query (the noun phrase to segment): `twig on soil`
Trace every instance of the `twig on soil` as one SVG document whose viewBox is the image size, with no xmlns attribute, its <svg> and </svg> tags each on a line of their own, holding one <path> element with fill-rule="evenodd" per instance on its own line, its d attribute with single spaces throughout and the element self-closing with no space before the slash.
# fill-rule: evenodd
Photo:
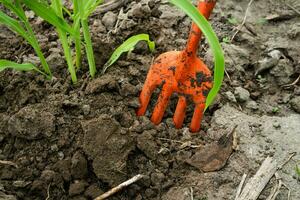
<svg viewBox="0 0 300 200">
<path fill-rule="evenodd" d="M 244 17 L 242 23 L 238 26 L 237 30 L 234 34 L 231 39 L 231 43 L 232 42 L 238 33 L 239 33 L 246 22 L 248 13 L 249 11 L 249 9 L 254 0 L 250 0 L 246 9 Z"/>
<path fill-rule="evenodd" d="M 288 198 L 286 199 L 290 200 L 290 196 L 291 190 L 286 186 L 287 185 L 283 183 L 282 179 L 276 171 L 275 176 L 277 181 L 278 179 L 278 182 L 271 193 L 266 200 L 275 200 L 280 191 L 280 190 L 282 187 L 283 186 L 289 191 L 288 194 Z"/>
<path fill-rule="evenodd" d="M 278 170 L 281 170 L 293 157 L 298 153 L 294 152 L 292 153 L 291 153 L 287 160 L 281 165 L 278 167 Z"/>
<path fill-rule="evenodd" d="M 261 166 L 257 172 L 248 182 L 245 186 L 241 193 L 236 200 L 256 200 L 265 187 L 277 170 L 278 169 L 276 160 L 273 159 L 269 157 L 267 157 L 264 161 Z"/>
<path fill-rule="evenodd" d="M 108 12 L 109 11 L 111 11 L 118 8 L 119 7 L 125 4 L 126 0 L 113 0 L 98 7 L 92 15 L 93 16 Z"/>
<path fill-rule="evenodd" d="M 51 182 L 48 186 L 47 191 L 47 198 L 44 200 L 49 200 L 50 198 L 50 192 Z"/>
<path fill-rule="evenodd" d="M 299 82 L 300 78 L 300 74 L 299 76 L 294 82 L 290 84 L 284 85 L 281 87 L 290 87 L 295 85 Z"/>
<path fill-rule="evenodd" d="M 157 138 L 160 140 L 172 142 L 177 143 L 183 145 L 187 144 L 187 142 L 183 142 L 176 140 L 174 140 L 166 138 Z M 194 145 L 190 144 L 192 145 L 188 145 L 189 147 L 194 148 L 198 148 L 204 146 L 202 145 Z"/>
<path fill-rule="evenodd" d="M 191 200 L 194 200 L 193 189 L 191 186 L 190 189 Z"/>
<path fill-rule="evenodd" d="M 0 164 L 14 166 L 12 167 L 18 168 L 17 164 L 11 161 L 8 161 L 0 160 Z"/>
<path fill-rule="evenodd" d="M 121 190 L 138 181 L 144 177 L 144 175 L 139 174 L 130 179 L 113 188 L 107 192 L 101 195 L 94 199 L 95 200 L 103 200 L 108 198 L 109 197 L 110 197 Z"/>
<path fill-rule="evenodd" d="M 237 200 L 240 195 L 245 181 L 247 177 L 247 174 L 243 174 L 240 184 L 239 184 L 235 198 L 235 200 Z"/>
<path fill-rule="evenodd" d="M 296 9 L 296 8 L 289 4 L 285 2 L 285 4 L 295 12 L 300 16 L 300 11 Z"/>
</svg>

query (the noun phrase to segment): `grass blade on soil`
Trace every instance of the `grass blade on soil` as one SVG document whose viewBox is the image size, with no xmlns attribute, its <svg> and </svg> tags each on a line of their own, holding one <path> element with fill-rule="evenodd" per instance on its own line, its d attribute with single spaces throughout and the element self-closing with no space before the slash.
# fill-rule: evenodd
<svg viewBox="0 0 300 200">
<path fill-rule="evenodd" d="M 223 52 L 220 44 L 217 37 L 208 21 L 199 12 L 192 4 L 190 1 L 186 0 L 168 0 L 172 3 L 184 11 L 198 26 L 202 31 L 208 41 L 209 44 L 212 49 L 214 56 L 215 61 L 214 68 L 214 82 L 213 87 L 209 93 L 206 100 L 206 106 L 206 110 L 211 103 L 212 103 L 219 91 L 223 81 L 224 76 L 225 64 Z"/>
<path fill-rule="evenodd" d="M 33 65 L 34 64 L 28 63 L 18 64 L 18 63 L 6 60 L 0 59 L 0 72 L 6 69 L 13 69 L 19 71 L 33 71 L 33 70 L 38 72 L 42 74 L 48 76 L 45 73 L 41 72 L 38 68 Z"/>
<path fill-rule="evenodd" d="M 137 43 L 140 41 L 146 41 L 148 44 L 150 51 L 152 51 L 153 52 L 155 48 L 155 43 L 152 41 L 150 39 L 148 34 L 138 34 L 140 35 L 136 35 L 129 38 L 114 51 L 110 58 L 103 67 L 102 74 L 104 74 L 109 67 L 118 60 L 119 57 L 125 52 L 132 51 Z"/>
</svg>

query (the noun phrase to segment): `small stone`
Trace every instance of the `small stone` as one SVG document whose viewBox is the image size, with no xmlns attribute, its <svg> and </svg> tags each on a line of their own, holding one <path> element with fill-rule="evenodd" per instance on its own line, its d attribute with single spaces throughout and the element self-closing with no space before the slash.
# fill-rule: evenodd
<svg viewBox="0 0 300 200">
<path fill-rule="evenodd" d="M 54 152 L 58 151 L 58 147 L 57 144 L 55 144 L 50 147 L 51 151 L 55 151 Z"/>
<path fill-rule="evenodd" d="M 59 153 L 58 151 L 58 156 L 59 160 L 63 160 L 64 158 L 64 153 L 60 151 Z"/>
<path fill-rule="evenodd" d="M 231 91 L 227 91 L 225 94 L 227 99 L 231 101 L 232 102 L 236 103 L 237 101 L 234 95 Z"/>
<path fill-rule="evenodd" d="M 138 92 L 137 86 L 136 88 L 134 85 L 133 85 L 129 83 L 126 83 L 122 84 L 120 91 L 119 91 L 121 95 L 126 97 L 129 96 L 135 96 Z"/>
<path fill-rule="evenodd" d="M 234 95 L 235 93 L 236 99 L 240 102 L 245 102 L 249 100 L 250 96 L 250 95 L 249 91 L 241 87 L 237 87 L 235 90 Z"/>
<path fill-rule="evenodd" d="M 75 181 L 75 183 L 72 183 L 70 186 L 69 190 L 69 194 L 70 196 L 74 196 L 82 193 L 83 191 L 84 193 L 85 188 L 88 184 L 84 181 Z"/>
<path fill-rule="evenodd" d="M 150 179 L 151 179 L 151 183 L 154 185 L 159 185 L 164 181 L 165 177 L 165 175 L 163 173 L 159 172 L 154 172 L 153 174 L 152 172 Z"/>
<path fill-rule="evenodd" d="M 89 114 L 91 109 L 90 105 L 84 105 L 83 104 L 82 109 L 84 115 L 88 115 Z"/>
<path fill-rule="evenodd" d="M 258 110 L 258 106 L 256 102 L 251 100 L 252 101 L 248 101 L 246 105 L 246 108 L 254 110 Z"/>
<path fill-rule="evenodd" d="M 111 29 L 115 26 L 117 19 L 117 14 L 114 13 L 110 11 L 106 12 L 104 16 L 102 18 L 102 22 L 107 29 Z"/>
<path fill-rule="evenodd" d="M 140 103 L 138 98 L 134 98 L 128 101 L 128 106 L 129 106 L 133 108 L 139 108 L 140 107 Z"/>
<path fill-rule="evenodd" d="M 47 62 L 51 68 L 52 69 L 57 69 L 55 70 L 59 69 L 59 68 L 64 66 L 65 61 L 63 57 L 58 53 L 56 52 L 54 52 L 50 54 L 46 59 Z"/>
<path fill-rule="evenodd" d="M 273 123 L 273 127 L 277 129 L 279 129 L 281 127 L 280 123 L 276 121 L 276 122 Z"/>
<path fill-rule="evenodd" d="M 300 96 L 298 97 L 296 97 L 291 100 L 290 103 L 293 109 L 298 113 L 300 113 Z"/>
</svg>

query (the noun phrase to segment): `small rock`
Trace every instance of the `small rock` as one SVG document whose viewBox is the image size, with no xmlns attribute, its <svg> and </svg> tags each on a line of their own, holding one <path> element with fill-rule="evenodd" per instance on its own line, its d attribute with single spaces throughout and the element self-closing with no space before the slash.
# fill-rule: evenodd
<svg viewBox="0 0 300 200">
<path fill-rule="evenodd" d="M 136 87 L 129 83 L 125 83 L 123 84 L 122 85 L 120 91 L 119 91 L 121 95 L 126 97 L 129 96 L 135 96 L 138 92 L 138 91 L 137 87 Z"/>
<path fill-rule="evenodd" d="M 55 151 L 54 152 L 58 151 L 58 147 L 57 144 L 55 144 L 50 147 L 51 151 Z"/>
<path fill-rule="evenodd" d="M 93 184 L 91 185 L 85 190 L 84 195 L 87 197 L 94 199 L 102 194 L 103 194 L 103 192 L 97 184 Z"/>
<path fill-rule="evenodd" d="M 82 191 L 83 193 L 85 189 L 88 184 L 89 183 L 87 183 L 84 181 L 76 181 L 76 182 L 71 184 L 69 190 L 69 194 L 70 196 L 74 196 L 82 193 Z"/>
<path fill-rule="evenodd" d="M 300 23 L 296 23 L 294 24 L 293 22 L 292 26 L 288 32 L 288 36 L 292 39 L 296 39 L 299 35 L 300 37 Z"/>
<path fill-rule="evenodd" d="M 76 152 L 73 156 L 71 162 L 71 173 L 74 179 L 82 179 L 86 176 L 88 172 L 87 165 L 87 161 L 81 152 Z"/>
<path fill-rule="evenodd" d="M 94 19 L 93 28 L 93 32 L 98 33 L 106 33 L 106 29 L 104 25 L 103 24 L 100 19 Z"/>
<path fill-rule="evenodd" d="M 44 170 L 43 172 L 42 170 L 41 179 L 48 183 L 52 181 L 56 175 L 56 172 L 55 172 L 51 170 Z"/>
<path fill-rule="evenodd" d="M 140 103 L 138 98 L 134 98 L 128 101 L 128 106 L 129 106 L 133 108 L 139 108 L 140 107 Z"/>
<path fill-rule="evenodd" d="M 300 113 L 300 96 L 298 97 L 296 97 L 291 100 L 290 103 L 293 109 L 298 113 Z"/>
<path fill-rule="evenodd" d="M 259 108 L 256 102 L 251 100 L 252 101 L 248 101 L 246 104 L 246 108 L 254 110 L 257 110 Z"/>
<path fill-rule="evenodd" d="M 280 59 L 278 63 L 270 72 L 276 79 L 278 84 L 278 85 L 282 85 L 287 84 L 291 82 L 290 75 L 291 77 L 294 73 L 294 69 L 292 63 L 287 59 Z"/>
<path fill-rule="evenodd" d="M 241 87 L 238 87 L 236 88 L 234 93 L 236 97 L 239 102 L 245 102 L 249 100 L 250 96 L 250 95 L 249 91 Z"/>
<path fill-rule="evenodd" d="M 83 104 L 82 109 L 84 115 L 88 115 L 89 114 L 91 109 L 90 105 L 84 105 Z"/>
<path fill-rule="evenodd" d="M 24 63 L 31 63 L 35 65 L 36 66 L 38 66 L 40 64 L 40 60 L 39 57 L 36 56 L 32 54 L 27 55 L 29 56 L 24 55 L 23 60 Z"/>
<path fill-rule="evenodd" d="M 58 151 L 58 156 L 59 160 L 63 160 L 64 158 L 64 154 L 61 150 L 59 153 Z"/>
<path fill-rule="evenodd" d="M 234 95 L 231 91 L 227 91 L 225 94 L 228 100 L 230 100 L 232 102 L 236 103 L 237 101 Z"/>
<path fill-rule="evenodd" d="M 165 175 L 163 173 L 159 172 L 155 172 L 151 174 L 150 178 L 153 185 L 159 185 L 164 181 L 165 177 Z"/>
<path fill-rule="evenodd" d="M 107 29 L 111 29 L 115 26 L 117 19 L 117 14 L 114 13 L 110 11 L 109 11 L 107 12 L 106 12 L 102 18 L 102 22 Z"/>
<path fill-rule="evenodd" d="M 62 67 L 64 67 L 65 60 L 64 59 L 59 53 L 55 52 L 51 53 L 46 59 L 46 60 L 52 70 L 56 70 Z"/>
</svg>

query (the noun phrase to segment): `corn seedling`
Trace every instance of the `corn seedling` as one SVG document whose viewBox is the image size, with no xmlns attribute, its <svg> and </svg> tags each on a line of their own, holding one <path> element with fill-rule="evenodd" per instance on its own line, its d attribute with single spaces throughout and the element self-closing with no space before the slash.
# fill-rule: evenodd
<svg viewBox="0 0 300 200">
<path fill-rule="evenodd" d="M 102 74 L 104 74 L 109 67 L 114 63 L 115 63 L 120 56 L 125 52 L 129 52 L 133 50 L 136 44 L 140 41 L 146 41 L 151 52 L 153 52 L 155 48 L 155 43 L 149 39 L 149 35 L 147 34 L 138 34 L 140 35 L 136 35 L 129 38 L 116 49 L 113 53 L 110 58 L 103 67 Z"/>
<path fill-rule="evenodd" d="M 40 72 L 50 78 L 51 78 L 51 73 L 50 69 L 42 52 L 39 44 L 37 39 L 36 38 L 23 9 L 22 4 L 21 6 L 20 0 L 0 0 L 0 3 L 5 7 L 15 14 L 18 19 L 18 20 L 15 19 L 0 11 L 0 24 L 4 24 L 6 26 L 12 31 L 23 37 L 32 47 L 35 51 L 37 55 L 40 59 L 44 72 L 43 72 L 39 70 L 31 64 L 26 64 L 22 65 L 9 61 L 7 61 L 1 60 L 1 66 L 0 70 L 2 70 L 6 68 L 11 68 L 16 70 L 27 71 L 34 70 Z M 4 64 L 10 64 L 6 66 Z"/>
<path fill-rule="evenodd" d="M 19 71 L 35 71 L 40 73 L 46 76 L 48 75 L 46 74 L 40 70 L 31 63 L 25 63 L 19 64 L 14 62 L 1 59 L 0 60 L 0 72 L 4 70 L 5 69 L 9 69 L 9 68 Z"/>
<path fill-rule="evenodd" d="M 205 109 L 207 109 L 210 104 L 212 103 L 219 91 L 221 87 L 224 77 L 225 64 L 223 52 L 220 44 L 217 37 L 209 23 L 188 0 L 170 0 L 170 2 L 184 11 L 197 25 L 201 30 L 206 37 L 207 40 L 211 48 L 214 55 L 215 62 L 214 65 L 214 82 L 213 87 L 210 91 L 207 97 L 206 101 L 206 105 Z"/>
<path fill-rule="evenodd" d="M 65 57 L 68 67 L 68 69 L 71 75 L 72 82 L 75 83 L 77 82 L 76 70 L 73 64 L 71 49 L 68 40 L 68 33 L 72 35 L 73 36 L 75 36 L 75 32 L 73 28 L 67 23 L 63 16 L 63 6 L 61 0 L 55 0 L 51 1 L 51 5 L 49 5 L 46 1 L 30 0 L 23 0 L 24 4 L 33 11 L 39 16 L 49 23 L 53 25 L 55 27 L 62 45 Z"/>
<path fill-rule="evenodd" d="M 73 0 L 75 11 L 75 27 L 79 28 L 78 27 L 79 22 L 78 21 L 79 19 L 83 30 L 83 33 L 85 44 L 86 53 L 89 65 L 89 68 L 91 76 L 94 77 L 96 72 L 96 69 L 94 56 L 92 44 L 91 37 L 88 24 L 88 18 L 96 8 L 103 0 L 88 0 L 84 1 L 80 0 Z"/>
</svg>

